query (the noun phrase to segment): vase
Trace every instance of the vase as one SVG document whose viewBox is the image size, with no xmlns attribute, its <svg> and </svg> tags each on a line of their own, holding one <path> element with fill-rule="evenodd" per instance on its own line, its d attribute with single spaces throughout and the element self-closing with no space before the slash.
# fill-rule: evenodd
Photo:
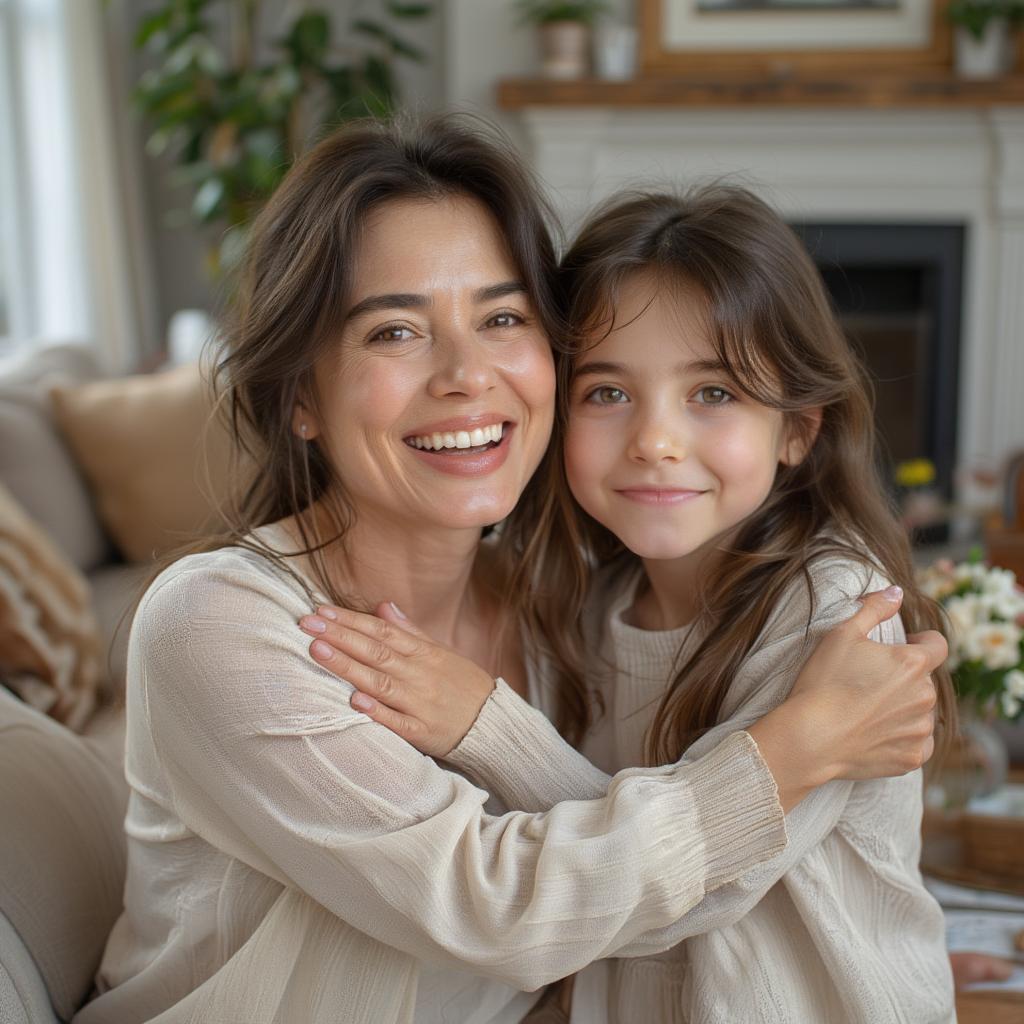
<svg viewBox="0 0 1024 1024">
<path fill-rule="evenodd" d="M 539 33 L 541 56 L 541 70 L 544 77 L 565 80 L 586 77 L 589 67 L 590 29 L 586 24 L 574 21 L 557 21 L 540 26 Z"/>
<path fill-rule="evenodd" d="M 1009 769 L 1009 759 L 1006 744 L 990 719 L 981 715 L 973 707 L 961 705 L 959 730 L 940 769 L 939 783 L 942 787 L 944 804 L 947 810 L 963 810 L 972 799 L 989 795 L 1006 783 Z"/>
<path fill-rule="evenodd" d="M 633 79 L 636 69 L 637 29 L 630 25 L 607 22 L 600 25 L 595 31 L 594 46 L 594 60 L 597 77 L 605 80 L 620 81 Z"/>
<path fill-rule="evenodd" d="M 1007 73 L 1012 67 L 1013 53 L 1008 20 L 1004 18 L 993 18 L 987 22 L 980 40 L 961 26 L 957 26 L 955 37 L 955 69 L 958 76 L 968 79 L 992 79 Z"/>
</svg>

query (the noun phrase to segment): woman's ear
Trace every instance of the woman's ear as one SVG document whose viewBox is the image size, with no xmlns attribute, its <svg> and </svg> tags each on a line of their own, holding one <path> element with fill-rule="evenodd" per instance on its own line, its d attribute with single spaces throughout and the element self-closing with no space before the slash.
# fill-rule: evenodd
<svg viewBox="0 0 1024 1024">
<path fill-rule="evenodd" d="M 293 433 L 302 440 L 307 441 L 314 440 L 319 434 L 319 427 L 315 418 L 301 402 L 297 402 L 293 410 L 292 427 Z"/>
<path fill-rule="evenodd" d="M 820 406 L 800 411 L 790 418 L 786 430 L 786 435 L 780 456 L 780 462 L 788 466 L 796 466 L 804 460 L 816 441 L 823 420 L 823 410 Z"/>
</svg>

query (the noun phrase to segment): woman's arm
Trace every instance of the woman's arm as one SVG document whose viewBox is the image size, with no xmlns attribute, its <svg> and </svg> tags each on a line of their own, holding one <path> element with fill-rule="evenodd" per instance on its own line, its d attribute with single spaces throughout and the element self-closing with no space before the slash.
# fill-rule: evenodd
<svg viewBox="0 0 1024 1024">
<path fill-rule="evenodd" d="M 132 688 L 129 696 L 156 751 L 160 797 L 189 829 L 223 852 L 304 893 L 365 934 L 417 957 L 461 967 L 530 989 L 573 972 L 678 918 L 714 888 L 778 852 L 785 845 L 785 828 L 772 777 L 746 733 L 731 738 L 698 764 L 620 774 L 598 800 L 558 804 L 546 814 L 509 813 L 496 818 L 482 811 L 487 795 L 349 707 L 350 690 L 307 659 L 305 637 L 294 627 L 303 599 L 266 574 L 239 572 L 231 563 L 198 556 L 160 580 L 141 604 L 132 632 Z"/>
<path fill-rule="evenodd" d="M 359 688 L 352 704 L 425 752 L 446 758 L 500 796 L 507 805 L 542 811 L 561 800 L 589 798 L 605 792 L 609 778 L 563 741 L 546 717 L 467 659 L 437 643 L 384 607 L 392 622 L 340 609 L 322 608 L 317 631 L 304 618 L 302 627 L 320 640 L 310 646 L 315 659 Z M 945 660 L 946 644 L 938 634 L 923 635 L 919 644 L 890 648 L 868 640 L 867 633 L 896 614 L 899 604 L 876 592 L 844 623 L 838 618 L 799 674 L 788 701 L 749 727 L 780 786 L 780 800 L 788 810 L 816 785 L 834 778 L 865 778 L 904 773 L 917 767 L 930 756 L 934 690 L 926 674 Z M 793 635 L 793 643 L 805 641 L 803 631 Z M 847 600 L 844 618 L 856 607 Z"/>
<path fill-rule="evenodd" d="M 858 593 L 864 577 L 857 566 L 834 571 L 808 634 L 803 630 L 768 637 L 745 665 L 731 692 L 732 715 L 687 752 L 684 762 L 714 747 L 723 737 L 745 727 L 758 734 L 763 753 L 783 773 L 799 770 L 809 748 L 800 735 L 820 733 L 823 722 L 788 714 L 787 705 L 807 697 L 784 700 L 809 651 L 808 642 L 833 629 L 833 639 L 806 664 L 803 675 L 818 679 L 823 672 L 832 678 L 850 668 L 849 656 L 856 658 L 861 646 L 846 639 L 848 634 L 861 635 L 879 616 L 872 618 L 871 603 L 859 610 L 848 594 Z M 539 712 L 527 705 L 501 683 L 462 742 L 448 758 L 479 776 L 499 783 L 505 798 L 516 794 L 538 804 L 543 800 L 598 795 L 602 774 L 568 746 Z M 642 955 L 674 944 L 689 936 L 729 925 L 745 915 L 785 873 L 789 871 L 835 827 L 846 804 L 852 783 L 834 782 L 816 789 L 787 818 L 787 849 L 711 893 L 683 917 L 663 929 L 650 932 L 620 950 L 619 955 Z M 882 676 L 864 686 L 860 671 L 855 671 L 861 700 L 856 701 L 868 732 L 888 729 L 887 688 L 892 681 Z M 869 680 L 888 663 L 882 644 L 900 644 L 904 636 L 898 618 L 892 616 L 872 631 L 876 644 L 860 637 L 872 660 L 863 665 Z M 837 753 L 837 771 L 857 775 L 864 769 Z M 827 713 L 849 722 L 841 700 L 843 684 L 838 684 L 841 699 Z M 506 783 L 509 765 L 519 765 L 513 785 Z M 869 746 L 874 742 L 861 734 L 860 745 Z"/>
</svg>

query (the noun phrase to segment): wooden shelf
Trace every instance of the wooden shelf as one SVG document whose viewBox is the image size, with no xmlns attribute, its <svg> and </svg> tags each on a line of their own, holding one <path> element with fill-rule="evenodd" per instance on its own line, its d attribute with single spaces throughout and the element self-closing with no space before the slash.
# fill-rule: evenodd
<svg viewBox="0 0 1024 1024">
<path fill-rule="evenodd" d="M 745 107 L 891 109 L 983 109 L 998 106 L 1024 105 L 1024 74 L 1018 73 L 991 81 L 970 81 L 957 78 L 948 72 L 871 72 L 864 73 L 767 75 L 724 73 L 692 75 L 684 77 L 648 76 L 622 82 L 589 79 L 562 81 L 535 78 L 509 79 L 498 83 L 498 103 L 504 110 L 520 110 L 528 107 L 691 108 Z"/>
</svg>

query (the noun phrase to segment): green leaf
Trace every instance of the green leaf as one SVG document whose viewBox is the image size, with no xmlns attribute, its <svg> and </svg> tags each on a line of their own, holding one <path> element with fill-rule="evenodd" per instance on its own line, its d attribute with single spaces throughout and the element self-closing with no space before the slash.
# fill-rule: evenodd
<svg viewBox="0 0 1024 1024">
<path fill-rule="evenodd" d="M 330 20 L 327 14 L 320 10 L 311 10 L 302 14 L 295 22 L 287 38 L 290 47 L 299 61 L 304 63 L 315 64 L 322 60 L 327 50 L 330 39 Z"/>
<path fill-rule="evenodd" d="M 412 3 L 390 2 L 388 5 L 388 9 L 391 15 L 398 18 L 421 18 L 430 15 L 433 11 L 432 5 L 427 3 Z"/>
<path fill-rule="evenodd" d="M 169 7 L 149 15 L 140 22 L 134 37 L 134 45 L 138 48 L 142 48 L 156 35 L 164 31 L 170 26 L 173 14 Z"/>
<path fill-rule="evenodd" d="M 225 188 L 223 180 L 217 176 L 206 180 L 200 187 L 195 196 L 192 207 L 194 216 L 201 222 L 205 223 L 214 219 L 225 196 Z"/>
</svg>

